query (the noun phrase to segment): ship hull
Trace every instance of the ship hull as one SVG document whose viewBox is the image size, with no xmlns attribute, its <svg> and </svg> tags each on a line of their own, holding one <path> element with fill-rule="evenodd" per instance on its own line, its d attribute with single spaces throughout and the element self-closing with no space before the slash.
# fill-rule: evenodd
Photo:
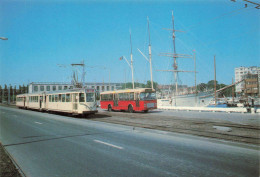
<svg viewBox="0 0 260 177">
<path fill-rule="evenodd" d="M 181 95 L 171 98 L 165 99 L 157 99 L 157 102 L 158 106 L 168 106 L 185 107 L 204 107 L 208 106 L 210 102 L 213 98 L 213 94 L 207 93 L 199 93 L 196 95 L 197 94 Z"/>
</svg>

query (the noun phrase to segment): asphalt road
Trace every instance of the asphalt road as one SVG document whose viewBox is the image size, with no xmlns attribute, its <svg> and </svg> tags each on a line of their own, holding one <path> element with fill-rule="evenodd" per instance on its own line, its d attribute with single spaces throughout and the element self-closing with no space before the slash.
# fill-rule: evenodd
<svg viewBox="0 0 260 177">
<path fill-rule="evenodd" d="M 0 140 L 6 149 L 22 170 L 26 176 L 92 176 L 90 177 L 99 176 L 157 176 L 222 176 L 248 176 L 250 177 L 259 176 L 259 147 L 252 145 L 248 145 L 228 142 L 180 134 L 111 124 L 83 119 L 78 119 L 64 116 L 10 108 L 4 107 L 0 107 Z"/>
</svg>

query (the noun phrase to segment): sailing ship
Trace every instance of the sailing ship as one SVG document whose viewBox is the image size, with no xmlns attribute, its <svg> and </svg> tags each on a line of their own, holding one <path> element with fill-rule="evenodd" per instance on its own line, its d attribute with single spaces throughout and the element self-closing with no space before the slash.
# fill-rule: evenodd
<svg viewBox="0 0 260 177">
<path fill-rule="evenodd" d="M 196 59 L 195 50 L 193 55 L 181 54 L 177 54 L 176 51 L 175 36 L 176 38 L 175 32 L 181 32 L 183 31 L 175 30 L 174 25 L 174 21 L 173 10 L 172 12 L 172 22 L 173 28 L 169 30 L 173 31 L 172 32 L 173 46 L 173 53 L 165 53 L 160 55 L 170 57 L 173 59 L 173 70 L 159 70 L 157 71 L 169 72 L 173 72 L 175 87 L 174 91 L 173 89 L 171 95 L 168 95 L 168 98 L 158 99 L 158 105 L 167 106 L 172 106 L 191 107 L 195 107 L 207 106 L 213 98 L 214 97 L 213 92 L 213 90 L 206 92 L 198 92 L 197 88 L 196 79 L 196 72 L 197 74 L 196 67 Z M 185 72 L 194 73 L 195 89 L 194 93 L 190 94 L 182 95 L 179 94 L 178 87 L 178 75 L 179 73 L 183 73 Z M 194 60 L 194 71 L 189 71 L 179 70 L 177 62 L 177 58 L 190 58 Z"/>
</svg>

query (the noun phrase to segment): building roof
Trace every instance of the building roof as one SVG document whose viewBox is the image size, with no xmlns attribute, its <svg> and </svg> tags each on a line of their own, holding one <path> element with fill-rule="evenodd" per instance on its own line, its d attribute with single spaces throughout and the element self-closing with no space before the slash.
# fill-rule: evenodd
<svg viewBox="0 0 260 177">
<path fill-rule="evenodd" d="M 100 93 L 101 95 L 103 94 L 107 94 L 122 93 L 137 92 L 141 93 L 139 92 L 155 92 L 155 90 L 150 88 L 139 88 L 137 89 L 129 89 L 123 90 L 109 91 L 102 92 Z"/>
</svg>

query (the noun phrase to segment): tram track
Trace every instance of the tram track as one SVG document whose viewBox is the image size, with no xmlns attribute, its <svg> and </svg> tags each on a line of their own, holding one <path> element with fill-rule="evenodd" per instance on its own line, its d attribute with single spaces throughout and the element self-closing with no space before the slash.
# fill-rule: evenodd
<svg viewBox="0 0 260 177">
<path fill-rule="evenodd" d="M 108 116 L 104 118 L 97 118 L 93 117 L 91 120 L 124 125 L 143 128 L 154 129 L 172 132 L 188 134 L 193 135 L 200 136 L 208 138 L 220 139 L 230 141 L 246 143 L 260 145 L 260 127 L 256 125 L 247 125 L 236 123 L 222 121 L 198 120 L 185 118 L 170 116 L 161 115 L 158 119 L 158 115 L 145 114 L 139 113 L 132 114 L 121 112 L 103 112 L 102 114 Z M 231 132 L 225 131 L 217 130 L 214 126 L 225 127 L 231 128 Z"/>
</svg>

